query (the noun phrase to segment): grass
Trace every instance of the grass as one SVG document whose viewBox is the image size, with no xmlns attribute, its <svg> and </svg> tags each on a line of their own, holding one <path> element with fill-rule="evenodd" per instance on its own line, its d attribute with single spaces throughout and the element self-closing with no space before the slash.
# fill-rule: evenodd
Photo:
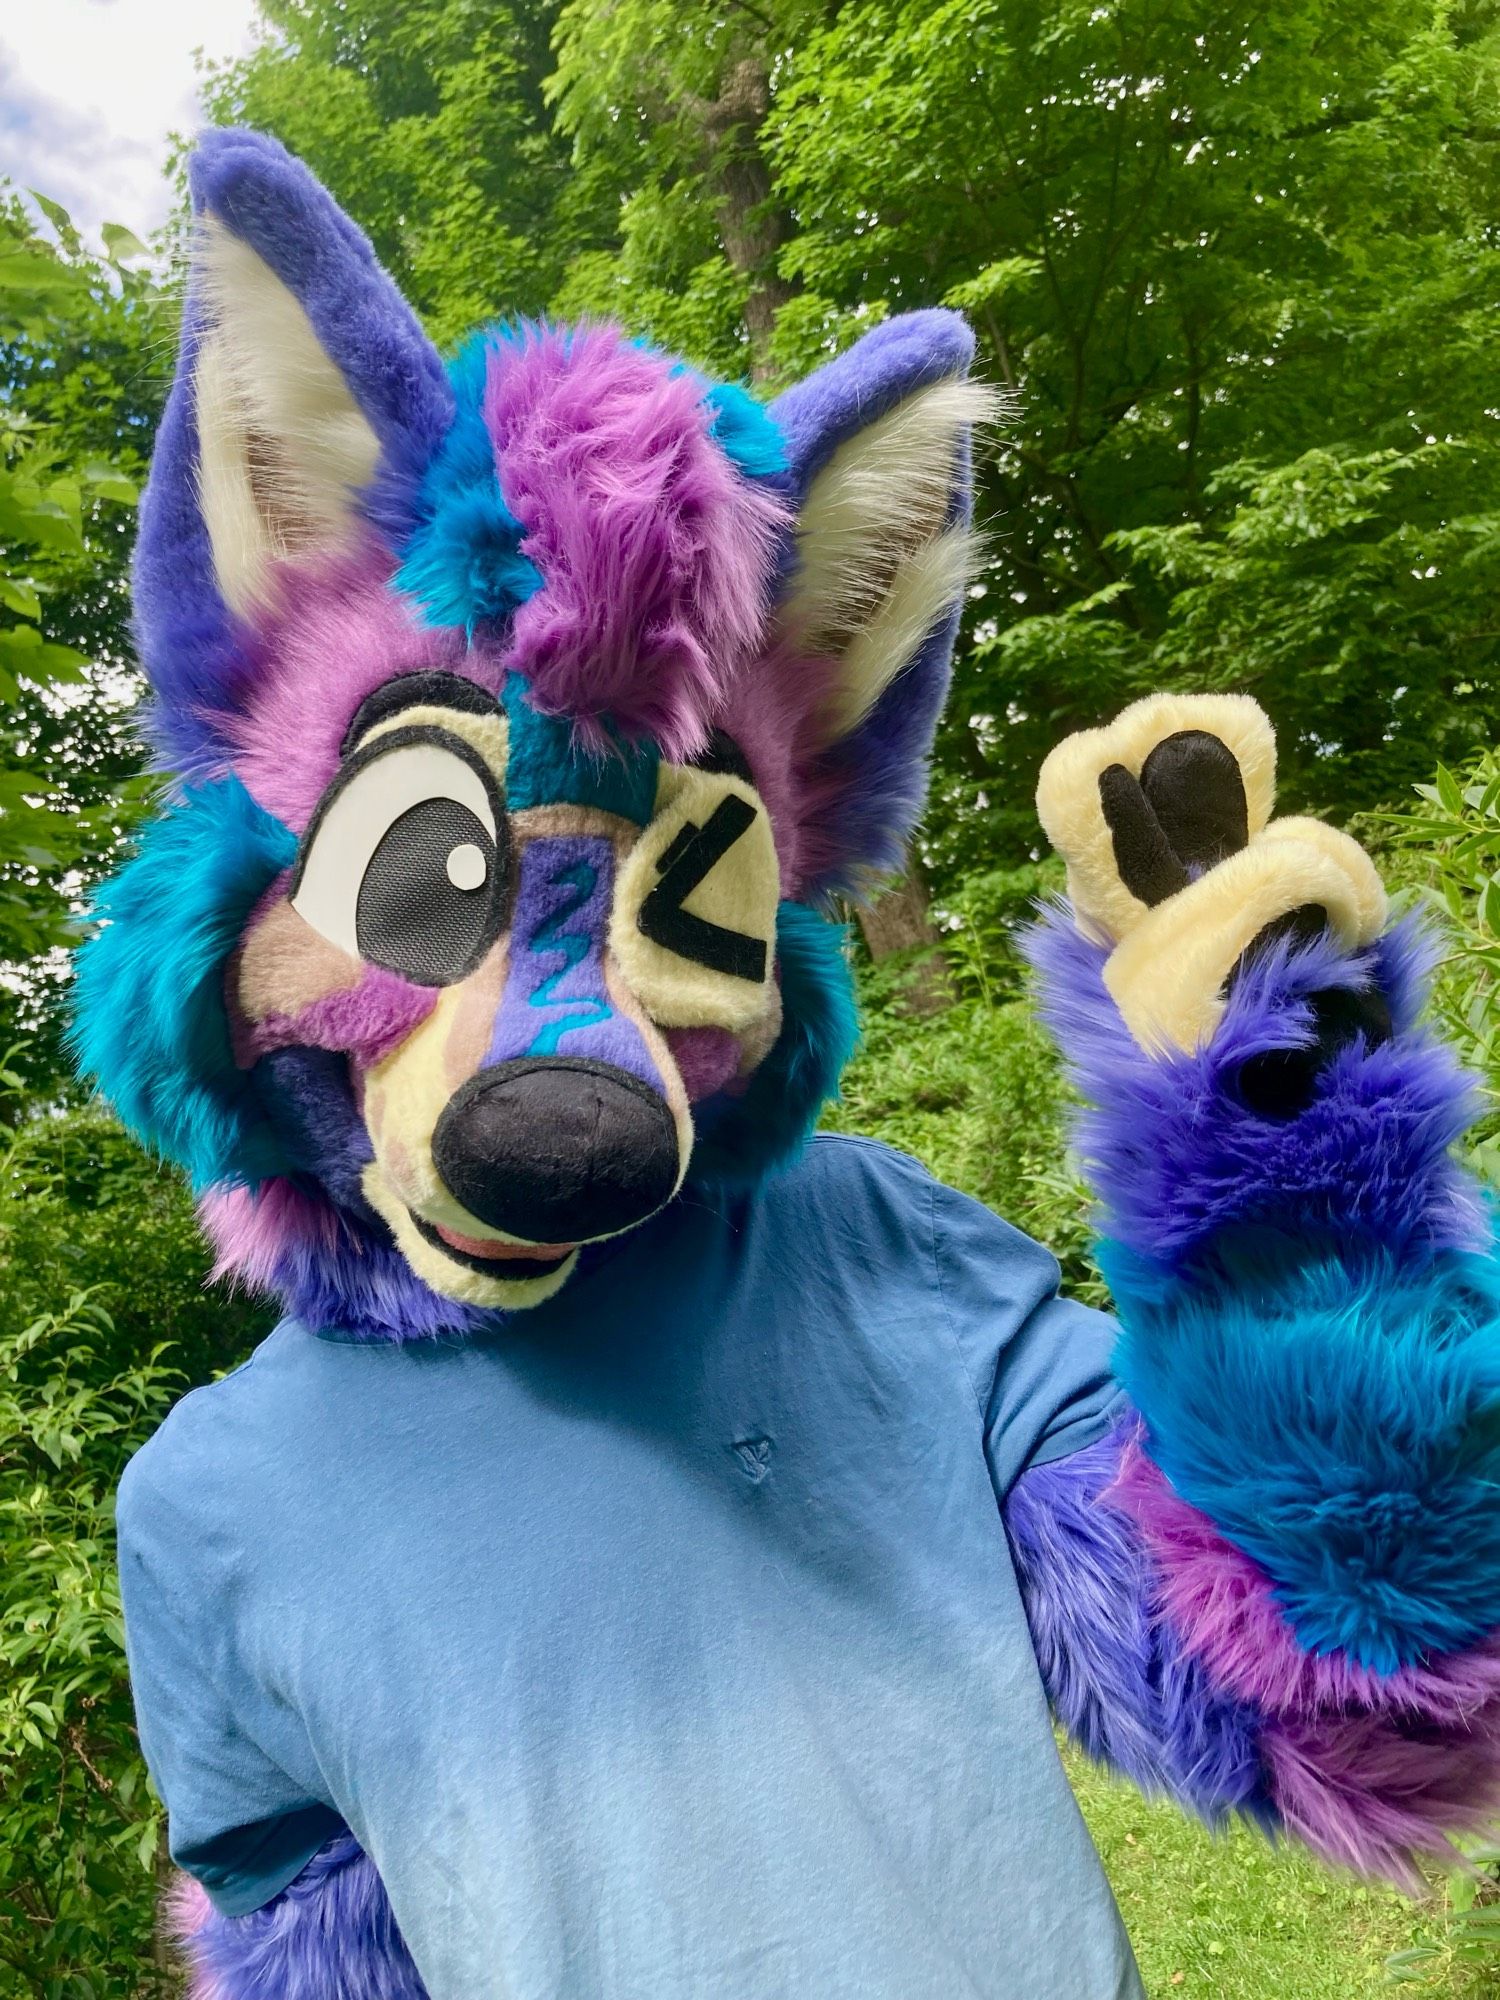
<svg viewBox="0 0 1500 2000">
<path fill-rule="evenodd" d="M 1387 1957 L 1421 1943 L 1441 1944 L 1444 1893 L 1440 1884 L 1426 1905 L 1331 1872 L 1290 1847 L 1275 1849 L 1250 1830 L 1213 1835 L 1170 1803 L 1146 1800 L 1134 1788 L 1109 1778 L 1071 1750 L 1064 1751 L 1068 1771 L 1133 1942 L 1149 2000 L 1390 2000 L 1404 1994 L 1429 1996 L 1429 2000 L 1500 2000 L 1500 1954 L 1491 1954 L 1491 1967 L 1460 1960 L 1441 1948 L 1421 1983 L 1392 1984 L 1384 1970 Z"/>
</svg>

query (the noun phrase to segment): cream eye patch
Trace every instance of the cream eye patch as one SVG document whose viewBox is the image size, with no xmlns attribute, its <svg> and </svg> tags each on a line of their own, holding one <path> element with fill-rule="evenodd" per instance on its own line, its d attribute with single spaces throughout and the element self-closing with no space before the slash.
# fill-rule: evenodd
<svg viewBox="0 0 1500 2000">
<path fill-rule="evenodd" d="M 765 807 L 748 781 L 736 771 L 664 765 L 659 776 L 655 816 L 622 868 L 611 929 L 611 947 L 626 976 L 656 1022 L 668 1027 L 715 1026 L 736 1030 L 761 1016 L 772 967 L 780 869 Z"/>
</svg>

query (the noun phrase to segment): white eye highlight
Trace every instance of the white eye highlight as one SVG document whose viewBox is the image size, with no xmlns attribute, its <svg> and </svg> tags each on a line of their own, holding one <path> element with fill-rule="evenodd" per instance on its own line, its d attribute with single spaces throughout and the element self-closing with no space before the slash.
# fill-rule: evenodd
<svg viewBox="0 0 1500 2000">
<path fill-rule="evenodd" d="M 293 908 L 324 937 L 347 952 L 427 985 L 447 985 L 472 970 L 498 929 L 506 885 L 504 817 L 497 786 L 476 752 L 461 739 L 427 727 L 386 734 L 349 762 L 325 797 L 303 843 L 291 900 Z"/>
<path fill-rule="evenodd" d="M 446 871 L 449 882 L 456 888 L 463 891 L 473 891 L 482 887 L 489 869 L 482 849 L 470 843 L 462 843 L 452 849 L 447 860 Z"/>
</svg>

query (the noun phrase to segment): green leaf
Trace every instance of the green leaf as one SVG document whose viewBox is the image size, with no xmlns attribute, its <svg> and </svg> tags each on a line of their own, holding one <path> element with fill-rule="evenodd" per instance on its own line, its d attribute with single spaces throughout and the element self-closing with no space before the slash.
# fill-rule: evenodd
<svg viewBox="0 0 1500 2000">
<path fill-rule="evenodd" d="M 41 601 L 34 587 L 23 579 L 0 575 L 0 603 L 23 617 L 34 620 L 41 617 Z"/>
<path fill-rule="evenodd" d="M 123 225 L 111 222 L 106 222 L 101 225 L 100 233 L 108 256 L 112 262 L 119 263 L 135 258 L 143 258 L 149 255 L 148 249 L 132 231 Z"/>
</svg>

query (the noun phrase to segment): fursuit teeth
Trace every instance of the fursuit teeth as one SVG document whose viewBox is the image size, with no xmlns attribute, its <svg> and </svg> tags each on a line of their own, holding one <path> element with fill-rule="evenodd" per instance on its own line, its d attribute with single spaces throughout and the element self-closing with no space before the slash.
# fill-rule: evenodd
<svg viewBox="0 0 1500 2000">
<path fill-rule="evenodd" d="M 1306 1652 L 1291 1633 L 1266 1575 L 1175 1494 L 1143 1450 L 1140 1420 L 1130 1415 L 1104 1441 L 1064 1460 L 1024 1473 L 1006 1500 L 1005 1517 L 1033 1639 L 1054 1712 L 1082 1748 L 1150 1791 L 1163 1789 L 1212 1823 L 1233 1811 L 1296 1836 L 1326 1860 L 1421 1894 L 1420 1860 L 1457 1861 L 1453 1835 L 1493 1834 L 1500 1815 L 1500 1634 L 1475 1649 L 1381 1676 L 1342 1653 Z"/>
<path fill-rule="evenodd" d="M 228 1918 L 216 1912 L 203 1889 L 189 1877 L 178 1876 L 169 1902 L 168 1920 L 191 1969 L 190 2000 L 330 2000 L 334 1996 L 358 1996 L 358 2000 L 429 2000 L 428 1992 L 401 1936 L 376 1868 L 351 1834 L 343 1834 L 321 1849 L 282 1894 L 251 1914 Z"/>
</svg>

